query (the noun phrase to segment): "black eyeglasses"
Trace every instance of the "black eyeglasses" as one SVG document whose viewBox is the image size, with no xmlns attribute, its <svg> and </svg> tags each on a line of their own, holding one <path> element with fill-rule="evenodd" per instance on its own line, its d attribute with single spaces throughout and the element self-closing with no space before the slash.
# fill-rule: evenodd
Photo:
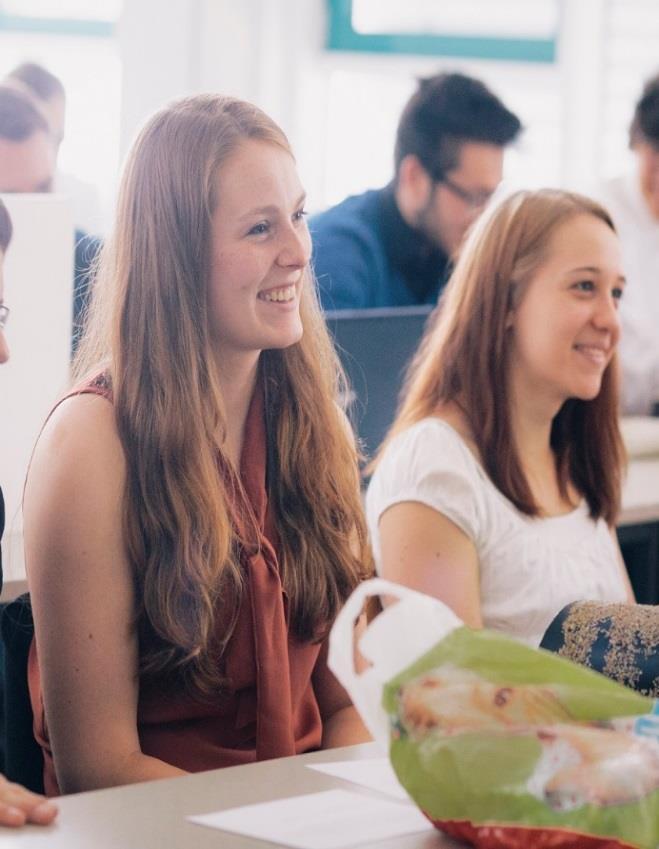
<svg viewBox="0 0 659 849">
<path fill-rule="evenodd" d="M 7 324 L 10 312 L 10 309 L 4 305 L 0 305 L 0 330 L 4 330 Z"/>
<path fill-rule="evenodd" d="M 445 175 L 441 175 L 434 179 L 435 182 L 443 185 L 470 208 L 475 210 L 483 208 L 489 201 L 494 193 L 494 191 L 470 191 L 460 186 Z"/>
</svg>

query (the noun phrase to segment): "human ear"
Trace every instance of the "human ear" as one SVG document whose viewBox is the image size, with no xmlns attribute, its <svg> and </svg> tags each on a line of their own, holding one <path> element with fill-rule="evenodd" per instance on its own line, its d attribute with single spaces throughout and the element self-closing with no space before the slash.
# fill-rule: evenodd
<svg viewBox="0 0 659 849">
<path fill-rule="evenodd" d="M 418 208 L 425 206 L 429 192 L 432 188 L 432 179 L 416 155 L 410 153 L 402 159 L 399 167 L 398 180 L 399 191 L 404 192 L 411 204 Z"/>
<path fill-rule="evenodd" d="M 508 307 L 505 322 L 505 331 L 512 329 L 514 325 L 516 308 L 518 306 L 519 296 L 518 285 L 515 283 L 511 283 L 508 291 L 507 304 Z"/>
</svg>

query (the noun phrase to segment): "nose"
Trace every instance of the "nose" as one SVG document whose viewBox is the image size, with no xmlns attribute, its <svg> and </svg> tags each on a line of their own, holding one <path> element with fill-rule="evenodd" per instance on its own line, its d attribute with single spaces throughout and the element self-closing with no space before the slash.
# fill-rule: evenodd
<svg viewBox="0 0 659 849">
<path fill-rule="evenodd" d="M 311 254 L 311 239 L 308 228 L 305 221 L 302 220 L 296 223 L 292 222 L 283 235 L 283 239 L 278 259 L 279 264 L 284 267 L 303 268 L 309 263 Z"/>
<path fill-rule="evenodd" d="M 610 293 L 604 293 L 598 301 L 597 308 L 594 317 L 594 323 L 597 328 L 611 333 L 612 344 L 616 344 L 619 338 L 621 325 L 618 307 L 619 301 Z"/>
<path fill-rule="evenodd" d="M 0 364 L 4 364 L 8 361 L 10 357 L 10 353 L 9 348 L 4 331 L 0 329 Z"/>
</svg>

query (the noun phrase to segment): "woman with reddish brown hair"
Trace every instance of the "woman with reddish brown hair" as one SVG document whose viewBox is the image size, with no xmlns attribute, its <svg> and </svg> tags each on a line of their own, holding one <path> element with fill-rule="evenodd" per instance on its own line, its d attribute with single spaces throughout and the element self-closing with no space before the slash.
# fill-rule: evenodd
<svg viewBox="0 0 659 849">
<path fill-rule="evenodd" d="M 35 448 L 24 496 L 25 554 L 36 632 L 28 667 L 36 734 L 44 754 L 46 793 L 71 792 L 182 774 L 361 741 L 368 737 L 348 697 L 326 667 L 326 635 L 340 606 L 366 572 L 366 532 L 360 504 L 356 445 L 337 403 L 341 374 L 309 273 L 310 239 L 305 219 L 305 196 L 288 143 L 281 129 L 256 106 L 231 98 L 200 94 L 160 110 L 144 127 L 129 156 L 122 181 L 114 233 L 105 245 L 85 335 L 76 361 L 76 384 L 49 417 Z"/>
<path fill-rule="evenodd" d="M 517 193 L 483 215 L 468 237 L 435 318 L 413 362 L 398 415 L 376 459 L 367 497 L 367 517 L 376 565 L 382 576 L 441 598 L 470 626 L 494 628 L 537 646 L 550 620 L 573 600 L 634 601 L 613 529 L 620 502 L 623 450 L 619 433 L 616 349 L 619 336 L 618 304 L 624 288 L 617 235 L 606 211 L 588 198 L 560 190 Z"/>
</svg>

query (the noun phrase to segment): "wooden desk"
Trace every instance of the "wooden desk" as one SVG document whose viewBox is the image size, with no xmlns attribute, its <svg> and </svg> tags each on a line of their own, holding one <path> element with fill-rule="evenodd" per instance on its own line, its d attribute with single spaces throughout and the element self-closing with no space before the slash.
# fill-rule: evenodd
<svg viewBox="0 0 659 849">
<path fill-rule="evenodd" d="M 381 798 L 380 794 L 305 768 L 306 763 L 380 756 L 382 751 L 374 744 L 367 744 L 193 775 L 68 796 L 60 799 L 60 816 L 54 825 L 47 828 L 27 827 L 19 831 L 0 829 L 0 846 L 9 849 L 235 849 L 262 849 L 279 845 L 192 824 L 185 819 L 189 815 L 207 813 L 237 806 L 341 787 Z M 421 833 L 378 842 L 378 849 L 456 849 L 460 844 L 436 832 Z"/>
</svg>

